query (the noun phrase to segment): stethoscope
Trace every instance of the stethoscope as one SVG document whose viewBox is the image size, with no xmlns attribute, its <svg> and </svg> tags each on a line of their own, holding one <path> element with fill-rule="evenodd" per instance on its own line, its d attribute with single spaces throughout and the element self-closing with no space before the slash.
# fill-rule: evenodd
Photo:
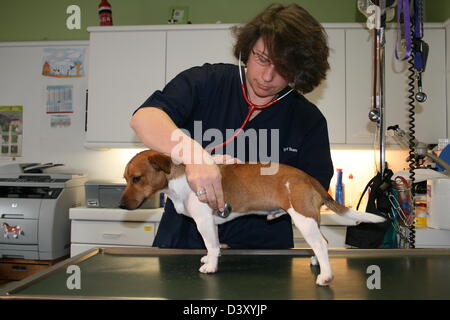
<svg viewBox="0 0 450 320">
<path fill-rule="evenodd" d="M 241 133 L 243 129 L 247 124 L 251 116 L 255 110 L 262 110 L 268 108 L 279 101 L 285 97 L 295 89 L 291 88 L 291 89 L 281 96 L 276 98 L 268 103 L 263 105 L 256 105 L 251 102 L 248 98 L 243 79 L 241 63 L 240 55 L 239 57 L 238 66 L 239 70 L 240 84 L 243 97 L 249 108 L 245 119 L 239 129 L 235 132 L 233 136 L 228 139 L 224 142 L 216 146 L 204 149 L 207 151 L 211 151 L 217 149 L 226 145 L 237 137 Z"/>
</svg>

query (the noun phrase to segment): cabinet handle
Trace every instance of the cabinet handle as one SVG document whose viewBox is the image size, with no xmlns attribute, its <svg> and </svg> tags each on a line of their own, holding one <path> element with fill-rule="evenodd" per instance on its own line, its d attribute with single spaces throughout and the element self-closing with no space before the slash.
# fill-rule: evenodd
<svg viewBox="0 0 450 320">
<path fill-rule="evenodd" d="M 24 219 L 24 214 L 2 214 L 1 213 L 0 218 L 5 219 Z"/>
<path fill-rule="evenodd" d="M 87 132 L 88 116 L 88 90 L 86 90 L 85 101 L 85 126 L 84 131 Z"/>
<path fill-rule="evenodd" d="M 122 236 L 122 233 L 103 233 L 103 237 L 108 238 L 118 238 Z"/>
</svg>

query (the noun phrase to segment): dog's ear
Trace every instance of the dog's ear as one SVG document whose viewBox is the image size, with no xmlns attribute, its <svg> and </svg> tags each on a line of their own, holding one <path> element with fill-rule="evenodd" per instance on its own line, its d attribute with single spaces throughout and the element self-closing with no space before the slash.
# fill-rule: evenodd
<svg viewBox="0 0 450 320">
<path fill-rule="evenodd" d="M 148 157 L 148 159 L 150 164 L 154 169 L 159 171 L 161 170 L 165 172 L 166 174 L 170 174 L 171 168 L 171 162 L 172 162 L 171 158 L 165 155 L 161 154 L 154 154 Z"/>
</svg>

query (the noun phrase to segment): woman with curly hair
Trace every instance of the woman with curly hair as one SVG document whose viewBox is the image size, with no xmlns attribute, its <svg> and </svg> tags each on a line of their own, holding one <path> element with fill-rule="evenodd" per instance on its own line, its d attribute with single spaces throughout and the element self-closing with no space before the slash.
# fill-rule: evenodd
<svg viewBox="0 0 450 320">
<path fill-rule="evenodd" d="M 133 114 L 131 125 L 144 145 L 154 150 L 170 155 L 174 161 L 185 165 L 188 183 L 200 201 L 207 203 L 214 209 L 223 210 L 227 199 L 223 199 L 220 171 L 209 152 L 212 146 L 218 147 L 213 151 L 245 162 L 268 161 L 266 153 L 270 151 L 270 161 L 294 166 L 314 176 L 327 190 L 333 173 L 326 120 L 318 108 L 303 96 L 319 85 L 329 68 L 327 37 L 323 28 L 310 14 L 298 5 L 272 5 L 248 23 L 233 30 L 236 37 L 234 55 L 240 61 L 239 66 L 228 64 L 206 64 L 183 71 L 167 84 L 163 90 L 154 92 Z M 287 214 L 269 221 L 264 216 L 248 215 L 218 226 L 220 243 L 232 248 L 293 248 L 292 222 Z M 153 245 L 162 248 L 204 248 L 204 244 L 193 220 L 176 212 L 172 202 L 168 199 Z M 210 129 L 221 132 L 227 145 L 203 139 L 196 141 L 190 137 L 204 137 L 203 133 Z M 248 140 L 247 131 L 257 132 L 258 144 Z"/>
</svg>

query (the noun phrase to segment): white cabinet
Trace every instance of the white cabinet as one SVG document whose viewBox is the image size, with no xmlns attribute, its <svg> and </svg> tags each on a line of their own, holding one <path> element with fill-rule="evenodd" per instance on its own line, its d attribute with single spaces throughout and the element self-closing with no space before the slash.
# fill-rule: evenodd
<svg viewBox="0 0 450 320">
<path fill-rule="evenodd" d="M 183 70 L 209 62 L 237 63 L 232 51 L 235 42 L 231 31 L 232 25 L 170 25 L 162 26 L 94 27 L 87 29 L 91 32 L 90 41 L 88 124 L 86 145 L 94 147 L 125 147 L 142 146 L 129 125 L 132 112 L 156 90 L 161 90 L 167 82 Z M 330 69 L 324 82 L 306 97 L 317 105 L 327 119 L 330 141 L 333 146 L 359 145 L 372 148 L 376 126 L 368 120 L 368 113 L 371 107 L 372 65 L 372 39 L 368 30 L 358 24 L 324 24 L 330 47 Z M 446 35 L 444 26 L 437 24 L 427 24 L 425 30 L 425 40 L 431 45 L 427 69 L 423 76 L 423 87 L 429 99 L 416 107 L 416 136 L 421 141 L 430 143 L 447 136 L 448 117 L 442 116 L 447 113 L 446 76 Z M 395 30 L 388 30 L 386 38 L 386 125 L 399 124 L 403 129 L 408 130 L 407 97 L 407 63 L 396 61 L 394 57 Z M 388 137 L 387 143 L 394 142 Z"/>
<path fill-rule="evenodd" d="M 70 209 L 71 229 L 71 256 L 74 256 L 82 252 L 95 247 L 122 246 L 126 247 L 145 246 L 147 247 L 152 246 L 163 211 L 163 208 L 153 209 L 140 209 L 131 211 L 115 208 L 95 208 L 78 207 Z"/>
<path fill-rule="evenodd" d="M 348 29 L 346 32 L 346 37 L 345 41 L 346 45 L 346 111 L 346 143 L 353 144 L 368 144 L 373 141 L 373 137 L 376 130 L 376 126 L 368 120 L 368 113 L 371 107 L 372 59 L 371 51 L 372 45 L 372 39 L 368 30 L 362 29 Z"/>
<path fill-rule="evenodd" d="M 91 32 L 90 39 L 89 89 L 86 146 L 121 146 L 138 144 L 138 139 L 129 125 L 129 121 L 134 110 L 143 103 L 152 92 L 163 87 L 165 82 L 165 57 L 166 51 L 165 47 L 166 35 L 164 31 L 141 31 L 107 32 Z"/>
<path fill-rule="evenodd" d="M 184 69 L 209 62 L 225 62 L 235 63 L 232 53 L 233 39 L 230 31 L 231 25 L 215 25 L 197 26 L 184 26 L 94 27 L 89 28 L 90 33 L 90 54 L 88 114 L 86 141 L 85 145 L 89 147 L 143 147 L 129 125 L 133 111 L 145 101 L 154 91 L 163 89 L 164 85 L 177 74 Z"/>
<path fill-rule="evenodd" d="M 316 88 L 310 93 L 304 96 L 321 110 L 327 120 L 330 143 L 335 144 L 344 144 L 345 142 L 345 89 L 345 29 L 339 29 L 327 28 L 326 31 L 328 35 L 328 44 L 330 48 L 330 55 L 329 59 L 330 69 L 325 80 Z"/>
<path fill-rule="evenodd" d="M 346 33 L 346 92 L 347 96 L 346 121 L 347 134 L 346 139 L 346 144 L 355 144 L 372 145 L 376 126 L 368 120 L 368 113 L 371 107 L 372 65 L 372 38 L 368 30 L 362 29 L 348 29 Z M 420 141 L 427 143 L 436 143 L 438 138 L 446 136 L 446 119 L 442 115 L 446 114 L 446 89 L 445 60 L 445 31 L 441 29 L 430 28 L 425 30 L 424 40 L 431 46 L 426 70 L 423 76 L 423 88 L 429 98 L 424 104 L 416 103 L 416 138 Z M 397 61 L 394 56 L 394 51 L 396 36 L 396 29 L 389 29 L 386 34 L 386 65 L 385 69 L 386 89 L 385 93 L 386 105 L 386 126 L 398 124 L 404 131 L 408 129 L 408 91 L 408 63 L 404 61 Z M 387 141 L 390 145 L 396 143 L 388 137 Z"/>
<path fill-rule="evenodd" d="M 446 51 L 447 55 L 446 60 L 446 68 L 445 66 L 446 79 L 450 77 L 450 19 L 445 22 L 446 42 Z M 447 102 L 446 100 L 447 108 L 447 138 L 450 138 L 450 94 L 448 94 L 447 95 Z M 450 93 L 450 81 L 447 81 L 447 88 L 446 93 Z"/>
<path fill-rule="evenodd" d="M 178 73 L 194 66 L 200 66 L 206 63 L 228 63 L 237 64 L 237 60 L 233 56 L 233 46 L 235 42 L 232 35 L 230 28 L 227 27 L 222 29 L 178 30 L 169 30 L 167 33 L 167 65 L 166 78 L 167 82 L 174 78 Z"/>
</svg>

